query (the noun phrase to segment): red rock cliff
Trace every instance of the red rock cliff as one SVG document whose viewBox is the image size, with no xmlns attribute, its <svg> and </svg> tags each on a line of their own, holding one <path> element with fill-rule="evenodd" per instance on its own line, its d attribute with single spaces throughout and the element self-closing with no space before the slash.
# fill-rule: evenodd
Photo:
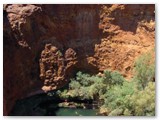
<svg viewBox="0 0 160 120">
<path fill-rule="evenodd" d="M 120 71 L 126 78 L 132 77 L 132 69 L 136 58 L 141 54 L 153 48 L 154 47 L 155 33 L 155 5 L 31 5 L 27 4 L 23 5 L 9 4 L 4 6 L 4 13 L 3 17 L 4 23 L 3 29 L 4 35 L 4 98 L 4 115 L 7 115 L 12 108 L 16 100 L 34 94 L 45 91 L 48 91 L 60 88 L 67 83 L 69 78 L 75 74 L 78 70 L 94 73 L 107 69 Z"/>
</svg>

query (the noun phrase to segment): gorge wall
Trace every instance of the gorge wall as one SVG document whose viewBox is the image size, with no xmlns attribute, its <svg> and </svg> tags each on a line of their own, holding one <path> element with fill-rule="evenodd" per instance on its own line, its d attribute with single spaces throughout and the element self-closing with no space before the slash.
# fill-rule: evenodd
<svg viewBox="0 0 160 120">
<path fill-rule="evenodd" d="M 4 54 L 3 58 L 4 62 L 4 77 L 3 84 L 4 96 L 3 100 L 4 110 L 4 115 L 8 115 L 12 108 L 16 100 L 35 94 L 57 89 L 63 87 L 68 81 L 70 77 L 74 76 L 78 70 L 91 73 L 96 73 L 101 72 L 106 69 L 119 71 L 128 79 L 132 77 L 132 71 L 135 59 L 141 54 L 154 48 L 155 36 L 155 5 L 56 5 L 26 4 L 22 5 L 18 4 L 6 4 L 3 9 L 3 34 Z"/>
</svg>

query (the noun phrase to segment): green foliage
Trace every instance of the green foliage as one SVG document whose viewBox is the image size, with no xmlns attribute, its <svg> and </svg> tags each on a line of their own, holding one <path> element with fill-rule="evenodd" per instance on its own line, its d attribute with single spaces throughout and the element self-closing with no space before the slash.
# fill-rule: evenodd
<svg viewBox="0 0 160 120">
<path fill-rule="evenodd" d="M 129 97 L 134 93 L 134 84 L 131 82 L 129 82 L 125 81 L 122 86 L 118 85 L 117 85 L 113 87 L 109 90 L 106 92 L 104 100 L 105 100 L 104 104 L 111 112 L 118 109 L 124 110 L 122 111 L 121 115 L 123 112 L 124 111 L 130 107 L 128 101 Z"/>
<path fill-rule="evenodd" d="M 71 81 L 69 85 L 69 92 L 72 98 L 73 97 L 79 97 L 79 99 L 93 99 L 101 93 L 105 88 L 106 87 L 104 83 L 103 85 L 103 78 L 96 76 L 91 76 L 88 74 L 83 74 L 82 72 L 78 72 L 76 75 L 76 79 L 71 79 Z"/>
<path fill-rule="evenodd" d="M 103 76 L 85 74 L 81 72 L 76 73 L 76 78 L 70 80 L 69 87 L 67 90 L 61 91 L 57 91 L 57 94 L 61 97 L 66 99 L 71 98 L 77 98 L 81 100 L 87 100 L 91 99 L 98 102 L 100 110 L 100 112 L 106 115 L 111 116 L 116 116 L 120 115 L 129 116 L 133 115 L 134 116 L 151 116 L 155 115 L 155 83 L 153 80 L 155 73 L 155 69 L 154 61 L 151 56 L 151 54 L 145 54 L 138 59 L 135 64 L 135 75 L 133 79 L 129 82 L 124 79 L 124 78 L 119 72 L 115 71 L 111 71 L 105 70 Z"/>
<path fill-rule="evenodd" d="M 132 115 L 130 110 L 126 108 L 123 113 L 124 116 L 131 116 Z"/>
<path fill-rule="evenodd" d="M 81 84 L 77 81 L 75 79 L 71 79 L 71 84 L 70 82 L 69 87 L 72 91 L 72 89 L 79 89 L 81 86 Z"/>
<path fill-rule="evenodd" d="M 102 99 L 103 97 L 103 96 L 110 87 L 116 85 L 120 85 L 122 84 L 124 80 L 123 76 L 119 73 L 115 71 L 116 72 L 106 71 L 104 72 L 105 76 L 103 77 L 102 77 L 94 75 L 85 74 L 81 72 L 78 72 L 76 75 L 76 79 L 71 79 L 71 81 L 69 85 L 69 89 L 68 91 L 70 96 L 73 97 L 78 97 L 78 95 L 80 99 Z"/>
<path fill-rule="evenodd" d="M 117 115 L 124 115 L 129 116 L 127 115 L 144 116 L 151 116 L 155 115 L 155 83 L 153 80 L 155 73 L 155 69 L 154 60 L 151 56 L 151 53 L 149 53 L 142 55 L 137 61 L 136 60 L 134 72 L 135 70 L 135 75 L 133 81 L 131 82 L 124 81 L 122 77 L 118 74 L 113 73 L 109 71 L 105 72 L 105 77 L 106 77 L 108 81 L 107 81 L 112 87 L 108 90 L 104 96 L 104 101 L 105 101 L 103 106 L 104 106 L 111 112 L 108 112 L 108 115 L 116 116 Z M 113 78 L 111 74 L 113 74 L 114 77 Z M 116 82 L 116 86 L 115 84 L 114 82 Z M 113 79 L 113 83 L 112 81 Z"/>
<path fill-rule="evenodd" d="M 135 75 L 134 79 L 137 83 L 139 89 L 144 89 L 150 80 L 151 81 L 152 81 L 155 75 L 155 66 L 154 59 L 152 57 L 151 53 L 147 53 L 139 57 L 135 63 L 135 67 L 134 72 L 135 70 Z"/>
<path fill-rule="evenodd" d="M 87 99 L 93 99 L 101 93 L 106 86 L 104 85 L 103 84 L 103 78 L 96 76 L 91 76 L 88 74 L 83 74 L 82 72 L 78 72 L 75 79 L 71 79 L 71 81 L 69 85 L 69 88 L 66 93 L 66 90 L 64 94 L 64 91 L 59 94 L 59 96 L 63 97 L 63 98 L 65 97 L 74 98 L 76 97 L 82 100 Z"/>
<path fill-rule="evenodd" d="M 118 85 L 122 85 L 124 80 L 124 78 L 120 73 L 116 71 L 113 72 L 106 70 L 104 72 L 105 77 L 104 78 L 106 82 L 107 85 L 108 83 L 108 86 Z"/>
<path fill-rule="evenodd" d="M 149 82 L 147 86 L 146 86 L 144 90 L 140 91 L 137 90 L 133 95 L 129 98 L 130 104 L 132 108 L 131 108 L 134 113 L 134 115 L 139 116 L 146 116 L 144 115 L 150 116 L 154 116 L 155 114 L 155 82 Z"/>
<path fill-rule="evenodd" d="M 62 91 L 57 91 L 57 95 L 58 94 L 60 98 L 67 99 L 69 98 L 68 91 L 66 90 Z"/>
<path fill-rule="evenodd" d="M 94 75 L 93 77 L 88 74 L 83 74 L 82 72 L 78 72 L 76 75 L 76 81 L 77 81 L 83 86 L 89 86 L 93 84 L 94 82 Z"/>
</svg>

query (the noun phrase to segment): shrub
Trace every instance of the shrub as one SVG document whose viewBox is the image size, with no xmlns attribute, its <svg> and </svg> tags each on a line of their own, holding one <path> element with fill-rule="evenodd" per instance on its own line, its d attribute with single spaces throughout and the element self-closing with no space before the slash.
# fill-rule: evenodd
<svg viewBox="0 0 160 120">
<path fill-rule="evenodd" d="M 82 99 L 93 99 L 98 97 L 96 96 L 99 96 L 106 87 L 104 83 L 103 85 L 103 79 L 102 77 L 94 76 L 95 75 L 91 76 L 88 74 L 83 74 L 82 72 L 78 72 L 76 75 L 76 79 L 71 79 L 70 86 L 69 84 L 70 88 L 69 90 L 72 90 L 71 94 L 72 93 L 76 90 L 77 91 L 77 95 L 79 95 L 79 98 Z"/>
<path fill-rule="evenodd" d="M 69 85 L 69 89 L 73 90 L 71 89 L 75 90 L 73 89 L 79 89 L 81 86 L 81 84 L 77 81 L 75 79 L 71 79 L 71 83 Z"/>
<path fill-rule="evenodd" d="M 110 112 L 111 112 L 116 113 L 112 111 L 116 111 L 120 109 L 123 110 L 121 114 L 124 114 L 123 111 L 127 112 L 125 110 L 129 109 L 130 107 L 129 102 L 128 104 L 129 100 L 128 102 L 130 96 L 134 93 L 134 84 L 130 82 L 125 81 L 122 86 L 118 85 L 113 86 L 111 89 L 106 92 L 104 100 L 105 102 L 104 101 L 104 106 L 110 110 Z M 109 113 L 110 115 L 114 115 L 111 113 L 111 114 Z"/>
<path fill-rule="evenodd" d="M 139 57 L 135 63 L 135 69 L 134 67 L 135 74 L 134 81 L 136 81 L 138 86 L 137 85 L 138 89 L 144 89 L 148 83 L 149 81 L 153 81 L 153 79 L 155 75 L 155 67 L 154 58 L 153 58 L 151 53 L 147 53 Z"/>
<path fill-rule="evenodd" d="M 102 91 L 103 93 L 105 88 L 106 90 L 106 86 L 107 85 L 103 84 L 103 78 L 101 77 L 95 76 L 91 76 L 88 74 L 83 74 L 82 72 L 78 72 L 75 79 L 72 78 L 69 84 L 69 89 L 60 93 L 59 96 L 60 96 L 64 98 L 68 98 L 69 97 L 74 98 L 76 97 L 82 100 L 87 99 L 94 99 L 98 97 L 100 95 L 98 94 L 102 94 Z"/>
<path fill-rule="evenodd" d="M 105 77 L 104 78 L 107 85 L 108 83 L 108 87 L 109 85 L 110 87 L 114 85 L 122 85 L 124 81 L 124 78 L 119 72 L 115 71 L 113 72 L 106 70 L 104 72 Z"/>
<path fill-rule="evenodd" d="M 83 73 L 79 71 L 76 75 L 76 79 L 75 80 L 79 82 L 81 85 L 82 86 L 89 86 L 93 84 L 94 82 L 94 78 L 93 80 L 94 75 L 93 77 L 88 74 Z"/>
<path fill-rule="evenodd" d="M 144 90 L 140 91 L 139 90 L 135 91 L 135 92 L 129 99 L 130 105 L 134 115 L 139 116 L 151 116 L 155 115 L 155 82 L 149 82 L 147 86 L 146 86 Z"/>
<path fill-rule="evenodd" d="M 130 82 L 124 81 L 124 79 L 119 73 L 107 71 L 104 72 L 105 74 L 106 83 L 110 85 L 110 89 L 108 89 L 103 98 L 104 99 L 104 103 L 103 107 L 107 108 L 109 110 L 107 111 L 109 116 L 124 115 L 147 116 L 151 116 L 155 115 L 155 83 L 153 80 L 155 74 L 155 70 L 154 59 L 151 55 L 151 53 L 147 53 L 143 55 L 135 62 L 135 67 L 134 72 L 135 70 L 135 75 L 134 79 Z"/>
<path fill-rule="evenodd" d="M 61 91 L 63 92 L 59 91 L 58 90 L 58 94 L 60 98 L 64 99 L 68 99 L 69 97 L 68 93 L 67 95 L 68 91 L 66 90 Z"/>
<path fill-rule="evenodd" d="M 114 72 L 106 70 L 104 72 L 104 76 L 100 76 L 85 74 L 81 72 L 76 73 L 76 78 L 72 79 L 71 80 L 69 84 L 69 88 L 62 91 L 58 91 L 57 93 L 61 97 L 66 99 L 71 98 L 77 98 L 81 100 L 88 99 L 86 100 L 92 99 L 97 101 L 99 105 L 100 109 L 100 112 L 105 115 L 112 116 L 123 115 L 128 116 L 132 115 L 137 116 L 151 116 L 155 115 L 155 83 L 153 80 L 155 72 L 155 68 L 154 61 L 152 58 L 150 53 L 146 53 L 148 54 L 143 55 L 135 62 L 135 66 L 134 70 L 135 72 L 135 76 L 130 82 L 126 81 L 122 75 L 119 72 L 115 71 Z"/>
</svg>

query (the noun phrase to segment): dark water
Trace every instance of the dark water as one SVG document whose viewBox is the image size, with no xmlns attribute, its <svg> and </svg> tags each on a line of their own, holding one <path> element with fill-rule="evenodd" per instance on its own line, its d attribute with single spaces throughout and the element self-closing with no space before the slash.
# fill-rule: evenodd
<svg viewBox="0 0 160 120">
<path fill-rule="evenodd" d="M 95 116 L 96 114 L 96 110 L 92 109 L 74 108 L 67 108 L 59 107 L 58 104 L 62 102 L 64 102 L 63 101 L 54 96 L 52 97 L 48 96 L 44 94 L 40 94 L 42 95 L 37 95 L 27 98 L 20 100 L 17 101 L 12 110 L 10 114 L 8 115 L 13 116 Z"/>
</svg>

